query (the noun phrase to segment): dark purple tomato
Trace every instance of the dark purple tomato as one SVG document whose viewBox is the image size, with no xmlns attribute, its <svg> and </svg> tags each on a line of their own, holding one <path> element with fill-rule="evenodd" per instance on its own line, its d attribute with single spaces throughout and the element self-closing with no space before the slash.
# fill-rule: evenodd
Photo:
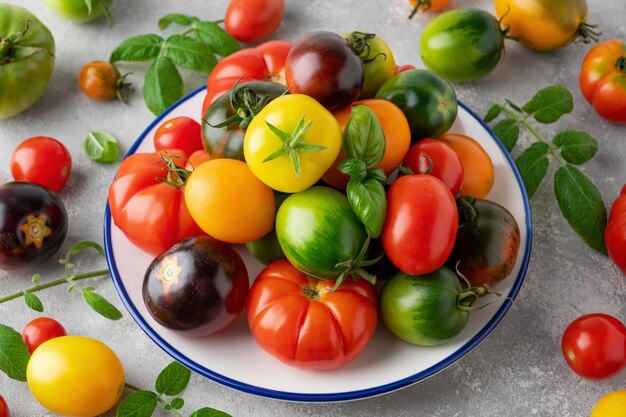
<svg viewBox="0 0 626 417">
<path fill-rule="evenodd" d="M 208 236 L 201 236 L 184 239 L 156 257 L 148 268 L 143 281 L 143 299 L 148 310 L 154 319 L 166 328 L 194 336 L 204 336 L 222 329 L 230 324 L 242 311 L 245 305 L 249 287 L 248 274 L 243 260 L 229 245 Z"/>
<path fill-rule="evenodd" d="M 364 81 L 364 67 L 358 52 L 353 49 L 342 36 L 331 32 L 323 31 L 308 33 L 296 41 L 287 57 L 285 65 L 285 74 L 287 86 L 292 94 L 304 94 L 310 96 L 331 111 L 343 108 L 354 102 L 359 95 Z"/>
<path fill-rule="evenodd" d="M 32 265 L 36 265 L 50 258 L 59 248 L 67 235 L 68 221 L 66 210 L 62 202 L 55 193 L 37 184 L 17 181 L 6 183 L 0 187 L 0 269 L 9 271 L 21 269 Z"/>
</svg>

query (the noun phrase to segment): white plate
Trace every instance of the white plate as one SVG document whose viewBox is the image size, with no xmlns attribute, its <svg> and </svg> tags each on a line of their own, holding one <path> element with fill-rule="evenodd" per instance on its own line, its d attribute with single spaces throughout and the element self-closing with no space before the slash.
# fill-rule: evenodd
<svg viewBox="0 0 626 417">
<path fill-rule="evenodd" d="M 107 261 L 116 288 L 124 304 L 134 319 L 153 341 L 175 359 L 199 374 L 224 385 L 252 394 L 283 400 L 314 402 L 326 402 L 352 400 L 383 394 L 418 382 L 445 368 L 467 353 L 489 334 L 509 309 L 522 284 L 529 259 L 531 246 L 531 215 L 528 200 L 519 174 L 507 151 L 487 126 L 470 110 L 460 102 L 458 117 L 449 132 L 462 133 L 478 140 L 491 157 L 495 171 L 494 186 L 487 198 L 504 206 L 514 215 L 520 227 L 521 241 L 517 261 L 511 277 L 500 283 L 495 289 L 504 296 L 487 308 L 471 313 L 469 323 L 460 335 L 445 345 L 434 347 L 418 347 L 404 342 L 392 335 L 381 322 L 371 342 L 354 362 L 336 370 L 319 372 L 301 370 L 286 366 L 265 352 L 257 345 L 249 331 L 243 314 L 232 326 L 216 334 L 202 338 L 185 337 L 163 328 L 152 319 L 145 306 L 142 297 L 142 279 L 153 258 L 132 245 L 112 222 L 108 205 L 106 209 L 104 230 Z M 153 135 L 163 119 L 184 115 L 197 119 L 205 94 L 205 88 L 200 88 L 182 99 L 159 117 L 142 133 L 127 154 L 153 151 Z M 241 251 L 252 280 L 263 267 L 249 255 Z"/>
</svg>

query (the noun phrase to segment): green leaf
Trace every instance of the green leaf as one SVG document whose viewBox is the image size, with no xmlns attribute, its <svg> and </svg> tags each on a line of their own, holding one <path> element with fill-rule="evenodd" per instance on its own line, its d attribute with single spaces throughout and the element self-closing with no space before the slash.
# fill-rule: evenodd
<svg viewBox="0 0 626 417">
<path fill-rule="evenodd" d="M 105 256 L 105 252 L 102 246 L 95 242 L 87 240 L 83 240 L 85 241 L 80 241 L 71 246 L 68 251 L 68 255 L 74 255 L 86 249 L 91 248 L 95 249 L 100 255 Z"/>
<path fill-rule="evenodd" d="M 164 40 L 161 36 L 154 34 L 147 34 L 129 38 L 123 41 L 111 54 L 109 61 L 113 63 L 120 61 L 148 61 L 158 57 L 164 44 Z"/>
<path fill-rule="evenodd" d="M 175 398 L 171 400 L 170 405 L 172 408 L 177 410 L 181 409 L 184 405 L 184 400 L 181 398 Z"/>
<path fill-rule="evenodd" d="M 151 417 L 157 406 L 157 396 L 154 392 L 146 391 L 138 391 L 131 394 L 127 397 L 124 400 L 119 406 L 117 410 L 116 417 Z"/>
<path fill-rule="evenodd" d="M 598 190 L 588 177 L 571 164 L 559 168 L 555 174 L 554 189 L 556 198 L 563 215 L 575 232 L 593 249 L 604 254 L 608 253 L 604 242 L 603 235 L 607 222 L 607 211 L 601 196 Z"/>
<path fill-rule="evenodd" d="M 182 26 L 189 26 L 193 21 L 192 17 L 182 14 L 176 13 L 172 13 L 164 16 L 159 20 L 158 25 L 161 30 L 166 29 L 171 23 L 175 23 Z"/>
<path fill-rule="evenodd" d="M 155 388 L 158 393 L 170 396 L 174 396 L 180 394 L 187 386 L 192 372 L 177 362 L 172 362 L 161 371 L 155 383 Z"/>
<path fill-rule="evenodd" d="M 151 63 L 146 73 L 143 91 L 145 101 L 148 107 L 155 115 L 159 115 L 183 96 L 184 92 L 184 88 L 183 81 L 176 67 L 172 61 L 165 57 L 159 57 Z"/>
<path fill-rule="evenodd" d="M 4 372 L 9 378 L 20 381 L 26 381 L 26 370 L 30 355 L 27 346 L 23 340 L 21 334 L 8 326 L 0 324 L 0 371 Z"/>
<path fill-rule="evenodd" d="M 571 93 L 563 85 L 553 85 L 540 90 L 534 95 L 530 101 L 523 106 L 523 110 L 527 113 L 532 114 L 535 119 L 541 123 L 552 123 L 557 121 L 563 114 L 570 113 L 573 109 L 573 98 Z"/>
<path fill-rule="evenodd" d="M 26 291 L 25 293 L 24 291 L 24 300 L 27 306 L 33 310 L 38 312 L 42 312 L 45 310 L 41 301 L 36 295 L 31 292 Z"/>
<path fill-rule="evenodd" d="M 99 131 L 92 131 L 88 133 L 87 137 L 83 143 L 83 150 L 88 158 L 97 162 L 104 163 L 110 163 L 115 161 L 118 159 L 119 153 L 118 142 L 113 136 L 105 132 Z"/>
<path fill-rule="evenodd" d="M 195 35 L 197 39 L 207 44 L 214 52 L 223 57 L 227 56 L 240 50 L 241 48 L 239 42 L 232 36 L 227 33 L 219 26 L 215 23 L 202 21 L 196 19 L 194 22 L 195 26 Z"/>
<path fill-rule="evenodd" d="M 171 59 L 174 64 L 190 69 L 209 74 L 217 63 L 217 60 L 208 44 L 181 35 L 173 35 L 166 40 L 165 49 L 165 56 Z"/>
<path fill-rule="evenodd" d="M 499 116 L 502 110 L 502 106 L 499 104 L 495 104 L 490 107 L 490 108 L 485 116 L 483 120 L 487 123 L 491 122 L 493 120 Z"/>
<path fill-rule="evenodd" d="M 376 238 L 380 236 L 385 219 L 387 206 L 386 196 L 383 184 L 376 179 L 367 178 L 362 181 L 355 179 L 351 179 L 348 183 L 346 193 L 351 206 L 359 219 L 364 225 L 369 234 L 372 238 Z"/>
<path fill-rule="evenodd" d="M 34 274 L 31 280 L 34 285 L 38 285 L 39 284 L 41 280 L 41 276 L 38 274 Z"/>
<path fill-rule="evenodd" d="M 367 175 L 367 171 L 365 163 L 361 160 L 357 159 L 345 159 L 340 163 L 338 164 L 337 169 L 341 172 L 348 175 L 352 178 L 358 179 L 359 181 L 364 179 Z"/>
<path fill-rule="evenodd" d="M 104 317 L 111 320 L 118 320 L 122 318 L 122 313 L 118 309 L 102 296 L 94 292 L 93 293 L 93 289 L 85 288 L 81 291 L 84 299 L 87 304 L 95 311 Z"/>
<path fill-rule="evenodd" d="M 511 152 L 515 146 L 519 137 L 520 130 L 515 119 L 507 118 L 498 122 L 493 128 L 494 133 L 498 136 L 509 152 Z"/>
<path fill-rule="evenodd" d="M 232 417 L 231 415 L 225 412 L 217 410 L 212 408 L 206 407 L 205 407 L 193 412 L 189 417 Z"/>
<path fill-rule="evenodd" d="M 597 141 L 587 133 L 582 131 L 568 130 L 557 133 L 552 142 L 560 149 L 561 156 L 568 162 L 574 164 L 582 164 L 590 160 L 596 153 L 598 149 Z"/>
<path fill-rule="evenodd" d="M 509 105 L 510 107 L 518 112 L 522 113 L 523 111 L 519 106 L 510 100 L 508 99 L 504 99 L 505 103 Z"/>
<path fill-rule="evenodd" d="M 378 165 L 384 156 L 385 150 L 385 137 L 377 117 L 371 109 L 363 105 L 358 105 L 353 108 L 349 119 L 345 127 L 343 137 L 343 148 L 346 158 L 353 159 L 359 159 L 366 163 L 366 167 L 372 167 Z"/>
<path fill-rule="evenodd" d="M 525 185 L 528 196 L 531 199 L 546 174 L 549 163 L 547 156 L 549 148 L 545 143 L 541 142 L 534 143 L 521 154 L 515 161 Z"/>
<path fill-rule="evenodd" d="M 88 14 L 91 15 L 92 13 L 93 7 L 92 0 L 84 0 L 86 7 L 87 5 Z"/>
</svg>

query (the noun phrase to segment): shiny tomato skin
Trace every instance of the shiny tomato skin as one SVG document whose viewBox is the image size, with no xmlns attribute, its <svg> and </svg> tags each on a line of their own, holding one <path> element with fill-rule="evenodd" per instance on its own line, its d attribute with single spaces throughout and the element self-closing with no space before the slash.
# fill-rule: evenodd
<svg viewBox="0 0 626 417">
<path fill-rule="evenodd" d="M 279 27 L 284 14 L 284 0 L 231 0 L 227 8 L 224 20 L 225 31 L 241 42 L 250 43 L 254 43 L 262 41 L 270 37 Z"/>
<path fill-rule="evenodd" d="M 617 390 L 609 393 L 600 398 L 591 412 L 590 417 L 626 417 L 626 390 Z"/>
<path fill-rule="evenodd" d="M 443 181 L 448 187 L 453 195 L 455 196 L 460 192 L 463 182 L 464 173 L 463 166 L 459 157 L 454 150 L 442 142 L 429 138 L 425 138 L 414 145 L 410 148 L 402 162 L 403 166 L 411 169 L 414 174 L 424 174 L 430 169 L 429 175 L 435 176 Z"/>
<path fill-rule="evenodd" d="M 457 234 L 458 224 L 458 213 L 454 197 L 446 185 L 434 176 L 420 174 L 400 177 L 390 187 L 387 198 L 388 205 L 386 218 L 382 233 L 382 241 L 385 252 L 394 265 L 403 272 L 410 275 L 421 275 L 431 273 L 443 265 L 452 252 Z"/>
<path fill-rule="evenodd" d="M 584 378 L 595 379 L 604 379 L 612 377 L 626 367 L 626 327 L 617 319 L 609 315 L 600 313 L 593 313 L 579 317 L 569 324 L 562 336 L 562 350 L 566 361 L 573 371 Z"/>
<path fill-rule="evenodd" d="M 617 267 L 626 275 L 626 184 L 622 190 L 621 195 L 616 199 L 612 205 L 610 210 L 608 222 L 604 232 L 604 240 L 607 247 L 608 255 Z"/>
<path fill-rule="evenodd" d="M 120 93 L 122 76 L 116 66 L 108 62 L 102 61 L 91 61 L 83 66 L 79 72 L 78 81 L 79 86 L 85 95 L 93 99 L 102 101 L 111 100 L 117 97 L 121 97 Z"/>
<path fill-rule="evenodd" d="M 29 353 L 33 353 L 39 345 L 53 338 L 67 335 L 65 328 L 57 321 L 48 317 L 38 317 L 38 318 L 31 320 L 23 329 L 21 333 L 22 337 L 28 348 Z"/>
<path fill-rule="evenodd" d="M 54 138 L 42 136 L 37 136 L 25 140 L 18 145 L 13 152 L 10 162 L 10 166 L 12 175 L 15 180 L 33 182 L 43 186 L 55 192 L 59 191 L 64 186 L 68 179 L 71 172 L 72 160 L 70 153 L 64 145 Z"/>
<path fill-rule="evenodd" d="M 192 154 L 196 151 L 203 149 L 201 134 L 201 125 L 193 119 L 185 116 L 179 116 L 165 121 L 158 127 L 153 139 L 155 150 L 159 151 L 166 149 L 179 149 L 183 151 L 188 155 Z"/>
<path fill-rule="evenodd" d="M 8 406 L 4 398 L 0 395 L 0 417 L 10 417 L 10 411 Z"/>
<path fill-rule="evenodd" d="M 414 6 L 417 10 L 425 12 L 435 12 L 440 10 L 450 4 L 452 0 L 409 0 L 412 6 Z"/>
<path fill-rule="evenodd" d="M 320 281 L 309 277 L 295 268 L 286 260 L 279 260 L 269 265 L 259 274 L 250 290 L 246 308 L 248 323 L 255 339 L 263 349 L 287 365 L 310 370 L 325 370 L 338 368 L 352 362 L 363 350 L 375 332 L 378 318 L 376 292 L 373 286 L 364 280 L 346 280 L 335 292 L 331 292 L 335 281 Z"/>
</svg>

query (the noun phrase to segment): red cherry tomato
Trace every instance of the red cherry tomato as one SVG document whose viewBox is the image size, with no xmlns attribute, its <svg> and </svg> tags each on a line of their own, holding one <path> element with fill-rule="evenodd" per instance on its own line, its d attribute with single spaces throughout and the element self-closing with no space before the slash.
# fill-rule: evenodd
<svg viewBox="0 0 626 417">
<path fill-rule="evenodd" d="M 10 412 L 7 404 L 3 397 L 0 394 L 0 417 L 10 417 Z"/>
<path fill-rule="evenodd" d="M 455 151 L 443 142 L 428 138 L 418 142 L 409 149 L 403 161 L 403 165 L 411 169 L 414 174 L 422 174 L 427 173 L 440 179 L 447 185 L 453 195 L 456 196 L 460 192 L 463 182 L 464 173 L 463 166 L 459 157 Z"/>
<path fill-rule="evenodd" d="M 626 328 L 619 320 L 607 314 L 593 313 L 576 318 L 566 329 L 562 337 L 562 351 L 567 362 L 574 372 L 585 378 L 594 379 L 610 378 L 626 367 Z"/>
<path fill-rule="evenodd" d="M 256 342 L 266 351 L 288 365 L 304 369 L 320 370 L 337 368 L 353 361 L 365 347 L 373 335 L 377 324 L 377 298 L 375 288 L 363 279 L 357 280 L 347 279 L 336 291 L 332 292 L 335 282 L 318 280 L 310 277 L 296 269 L 290 262 L 284 259 L 276 261 L 269 265 L 259 274 L 250 290 L 246 307 L 248 323 Z"/>
<path fill-rule="evenodd" d="M 15 180 L 32 182 L 43 186 L 55 192 L 60 190 L 64 186 L 68 179 L 71 171 L 71 155 L 65 146 L 60 142 L 54 138 L 42 136 L 37 136 L 25 140 L 16 147 L 11 157 L 10 166 L 12 175 Z"/>
<path fill-rule="evenodd" d="M 284 0 L 231 0 L 228 6 L 225 14 L 224 23 L 226 32 L 234 37 L 241 42 L 250 43 L 254 43 L 262 41 L 270 37 L 279 27 L 284 14 Z"/>
<path fill-rule="evenodd" d="M 62 325 L 57 321 L 48 317 L 39 317 L 29 322 L 23 329 L 21 333 L 22 337 L 28 348 L 29 353 L 33 353 L 38 346 L 47 341 L 53 338 L 67 335 L 66 331 Z"/>
<path fill-rule="evenodd" d="M 389 260 L 399 269 L 409 275 L 421 275 L 430 273 L 442 266 L 449 257 L 453 249 L 458 229 L 458 213 L 454 197 L 446 185 L 434 176 L 419 174 L 400 177 L 390 187 L 387 198 L 388 203 L 386 219 L 382 232 L 382 243 Z"/>
<path fill-rule="evenodd" d="M 154 146 L 156 151 L 167 149 L 179 149 L 190 155 L 198 150 L 204 150 L 201 135 L 201 127 L 199 123 L 189 117 L 181 116 L 167 120 L 160 125 L 154 135 Z"/>
<path fill-rule="evenodd" d="M 621 190 L 621 194 L 614 202 L 611 207 L 608 222 L 604 234 L 604 239 L 609 256 L 622 272 L 626 275 L 626 183 Z"/>
</svg>

